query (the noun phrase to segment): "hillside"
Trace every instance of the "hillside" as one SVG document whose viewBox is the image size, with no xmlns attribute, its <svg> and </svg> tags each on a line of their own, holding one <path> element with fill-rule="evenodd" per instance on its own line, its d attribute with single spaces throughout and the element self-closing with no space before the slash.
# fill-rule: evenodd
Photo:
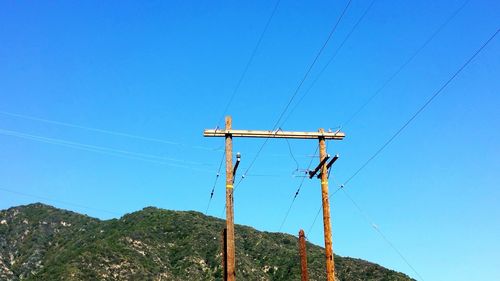
<svg viewBox="0 0 500 281">
<path fill-rule="evenodd" d="M 33 204 L 0 211 L 0 280 L 203 280 L 221 280 L 220 232 L 224 225 L 224 221 L 195 212 L 181 212 L 165 210 L 149 207 L 117 219 L 104 221 L 41 204 Z M 246 226 L 236 226 L 237 268 L 237 276 L 239 280 L 300 280 L 297 244 L 297 237 L 285 234 L 261 232 Z M 362 260 L 336 256 L 337 280 L 413 280 L 405 275 Z M 310 280 L 325 280 L 323 263 L 324 255 L 321 247 L 308 244 L 308 256 Z"/>
</svg>

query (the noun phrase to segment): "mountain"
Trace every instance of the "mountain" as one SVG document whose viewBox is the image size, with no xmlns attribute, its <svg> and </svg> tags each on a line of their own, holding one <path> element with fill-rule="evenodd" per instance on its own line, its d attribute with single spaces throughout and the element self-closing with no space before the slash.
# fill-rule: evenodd
<svg viewBox="0 0 500 281">
<path fill-rule="evenodd" d="M 151 207 L 126 215 L 121 218 L 104 221 L 42 204 L 38 203 L 0 211 L 0 280 L 196 280 L 222 280 L 221 261 L 221 230 L 225 224 L 222 220 L 191 211 L 185 212 L 164 210 Z M 238 280 L 300 280 L 300 268 L 298 254 L 297 238 L 289 234 L 261 232 L 249 227 L 236 225 L 237 273 Z M 369 280 L 414 280 L 405 275 L 362 260 L 336 256 L 335 260 L 338 280 L 364 281 Z M 307 244 L 310 280 L 325 280 L 324 253 L 322 248 L 312 244 Z"/>
</svg>

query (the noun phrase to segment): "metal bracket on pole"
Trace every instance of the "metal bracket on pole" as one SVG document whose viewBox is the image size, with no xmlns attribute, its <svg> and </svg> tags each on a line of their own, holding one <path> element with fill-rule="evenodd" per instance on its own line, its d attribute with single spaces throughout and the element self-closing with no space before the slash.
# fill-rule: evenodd
<svg viewBox="0 0 500 281">
<path fill-rule="evenodd" d="M 325 158 L 321 160 L 321 161 L 318 165 L 313 171 L 309 171 L 309 178 L 312 179 L 321 168 L 326 162 L 330 157 L 329 153 Z"/>
<path fill-rule="evenodd" d="M 339 156 L 337 153 L 328 163 L 326 166 L 326 168 L 328 172 L 328 177 L 330 173 L 330 168 L 336 161 L 339 157 Z M 317 178 L 321 178 L 322 173 L 319 173 L 317 177 Z"/>
<path fill-rule="evenodd" d="M 238 152 L 236 155 L 236 163 L 233 169 L 233 182 L 234 180 L 234 176 L 235 176 L 241 160 L 241 154 Z"/>
</svg>

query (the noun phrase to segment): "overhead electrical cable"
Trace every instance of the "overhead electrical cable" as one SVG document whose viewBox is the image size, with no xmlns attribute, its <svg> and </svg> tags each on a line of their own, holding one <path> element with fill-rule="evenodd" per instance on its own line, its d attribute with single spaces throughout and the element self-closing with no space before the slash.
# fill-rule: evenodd
<svg viewBox="0 0 500 281">
<path fill-rule="evenodd" d="M 351 180 L 387 147 L 419 114 L 452 82 L 469 64 L 496 36 L 500 29 L 497 29 L 496 32 L 491 35 L 488 40 L 484 42 L 478 50 L 461 65 L 453 74 L 417 111 L 396 131 L 376 152 L 369 158 L 344 182 L 343 186 L 347 185 Z"/>
<path fill-rule="evenodd" d="M 153 142 L 170 145 L 183 146 L 195 149 L 210 151 L 217 151 L 218 149 L 214 148 L 202 147 L 204 146 L 189 145 L 182 143 L 161 139 L 136 135 L 132 134 L 109 130 L 102 129 L 86 126 L 65 122 L 58 121 L 42 118 L 21 114 L 4 111 L 0 111 L 0 114 L 13 117 L 20 118 L 28 120 L 35 121 L 56 125 L 73 128 L 96 132 L 116 136 L 123 137 L 145 141 Z"/>
<path fill-rule="evenodd" d="M 376 0 L 372 0 L 371 2 L 357 21 L 350 30 L 346 36 L 340 44 L 334 51 L 332 56 L 323 67 L 319 72 L 315 79 L 311 83 L 307 89 L 297 102 L 291 109 L 286 117 L 280 125 L 283 126 L 298 106 L 302 102 L 305 97 L 311 90 L 319 79 L 335 58 L 356 29 L 366 16 L 374 4 Z"/>
<path fill-rule="evenodd" d="M 319 50 L 317 52 L 313 60 L 307 69 L 300 81 L 278 118 L 274 125 L 272 130 L 277 132 L 278 125 L 285 114 L 306 80 L 310 74 L 311 71 L 315 65 L 331 39 L 337 28 L 342 19 L 347 11 L 352 1 L 353 0 L 349 0 L 345 6 L 337 20 L 331 29 L 326 39 Z M 241 182 L 250 169 L 252 168 L 255 162 L 270 138 L 268 136 L 259 148 L 256 154 L 251 161 L 249 165 L 238 182 L 234 188 L 236 188 Z"/>
<path fill-rule="evenodd" d="M 309 228 L 307 233 L 311 233 L 316 222 L 322 210 L 322 206 L 321 204 L 317 211 L 312 223 L 311 224 Z M 331 199 L 339 190 L 340 189 L 336 189 L 333 193 L 329 195 L 329 199 Z"/>
<path fill-rule="evenodd" d="M 429 98 L 411 117 L 372 155 L 341 185 L 331 194 L 329 198 L 333 197 L 333 195 L 341 189 L 345 188 L 349 182 L 353 179 L 374 159 L 410 124 L 441 92 L 461 73 L 492 40 L 496 37 L 500 30 L 498 28 L 481 46 L 481 47 L 474 52 L 445 82 L 433 95 L 429 97 Z"/>
<path fill-rule="evenodd" d="M 415 52 L 410 55 L 390 77 L 386 80 L 382 84 L 357 110 L 341 125 L 346 126 L 376 97 L 386 88 L 388 84 L 394 80 L 414 59 L 449 23 L 453 20 L 464 7 L 468 4 L 469 0 L 465 0 L 463 4 L 456 9 L 431 35 L 425 40 L 423 44 L 419 46 Z"/>
<path fill-rule="evenodd" d="M 220 161 L 217 173 L 215 178 L 214 183 L 212 187 L 208 204 L 206 209 L 205 214 L 208 214 L 208 211 L 210 207 L 211 202 L 213 198 L 215 190 L 220 174 L 225 157 L 225 153 L 223 153 Z"/>
<path fill-rule="evenodd" d="M 420 280 L 424 281 L 424 279 L 411 263 L 409 261 L 395 245 L 394 243 L 390 241 L 388 237 L 383 233 L 378 225 L 373 222 L 367 214 L 367 213 L 362 210 L 361 208 L 347 192 L 346 189 L 341 189 L 344 193 L 346 196 L 355 207 L 362 216 L 364 219 L 382 238 L 399 256 L 406 264 L 420 279 Z"/>
<path fill-rule="evenodd" d="M 243 81 L 246 76 L 249 69 L 252 63 L 261 44 L 265 34 L 266 34 L 271 22 L 275 15 L 281 1 L 282 0 L 277 0 L 271 13 L 258 39 L 256 44 L 253 49 L 250 56 L 238 81 L 224 109 L 222 114 L 217 123 L 217 126 L 219 126 L 224 118 L 237 93 L 238 92 Z"/>
<path fill-rule="evenodd" d="M 348 118 L 346 122 L 343 122 L 341 126 L 344 127 L 354 119 L 364 108 L 372 100 L 392 81 L 403 71 L 410 63 L 453 19 L 467 4 L 470 0 L 466 0 L 422 43 L 412 55 L 406 59 L 390 77 L 386 80 L 382 84 L 366 102 Z M 335 58 L 339 51 L 365 17 L 368 12 L 374 4 L 375 0 L 373 0 L 352 28 L 339 46 L 335 51 L 333 55 L 321 70 L 314 81 L 312 82 L 307 90 L 291 110 L 281 125 L 283 125 L 288 120 L 290 116 L 297 107 L 314 86 L 324 72 Z M 312 224 L 309 230 L 310 233 L 321 211 L 321 205 L 316 214 Z M 331 197 L 339 190 L 336 190 L 329 196 Z"/>
<path fill-rule="evenodd" d="M 280 225 L 278 232 L 280 232 L 289 215 L 290 212 L 297 197 L 305 180 L 310 169 L 313 161 L 320 146 L 316 146 L 316 148 L 314 152 L 308 167 L 305 172 L 306 176 L 302 178 L 301 182 L 296 192 L 295 193 L 293 198 L 290 204 Z M 328 151 L 328 142 L 325 142 L 326 146 L 326 150 Z M 319 215 L 319 210 L 318 213 L 315 218 L 314 221 L 316 220 L 318 215 Z M 340 132 L 340 127 L 336 132 L 336 133 Z M 330 171 L 329 169 L 328 176 L 329 177 L 331 169 Z M 321 212 L 321 207 L 320 210 Z"/>
<path fill-rule="evenodd" d="M 300 165 L 299 164 L 294 154 L 290 143 L 288 139 L 287 138 L 283 139 L 286 141 L 288 148 L 290 156 L 293 160 L 295 162 L 296 168 L 295 170 L 298 171 Z"/>
<path fill-rule="evenodd" d="M 280 122 L 284 115 L 287 111 L 291 104 L 302 87 L 305 81 L 309 76 L 311 71 L 317 62 L 319 58 L 325 49 L 340 23 L 348 9 L 352 1 L 353 0 L 349 0 L 343 10 L 338 19 L 332 28 L 327 38 L 321 47 L 318 51 L 314 59 L 307 69 L 307 70 L 293 93 L 285 107 L 282 111 L 273 127 L 273 131 L 277 129 Z"/>
<path fill-rule="evenodd" d="M 497 35 L 499 33 L 500 29 L 497 29 L 481 46 L 481 47 L 474 52 L 445 82 L 412 116 L 368 159 L 341 185 L 329 196 L 330 199 L 340 190 L 345 188 L 348 183 L 358 175 L 361 170 L 362 170 L 375 158 L 412 122 L 437 96 L 439 96 L 446 87 L 468 66 Z M 381 235 L 391 246 L 400 256 L 415 272 L 421 279 L 421 277 L 408 262 L 397 248 L 379 231 Z M 312 229 L 316 220 L 315 218 L 309 231 L 310 233 Z M 348 196 L 361 212 L 362 211 L 356 203 Z"/>
<path fill-rule="evenodd" d="M 202 163 L 171 158 L 141 153 L 133 152 L 125 150 L 86 144 L 54 138 L 50 138 L 31 134 L 28 134 L 12 130 L 0 129 L 0 135 L 3 135 L 21 138 L 61 146 L 82 150 L 100 153 L 110 155 L 122 157 L 165 165 L 197 171 L 201 171 L 206 172 L 207 170 L 199 168 L 193 168 L 187 165 L 206 165 Z"/>
<path fill-rule="evenodd" d="M 304 176 L 301 180 L 301 181 L 295 193 L 289 206 L 281 223 L 278 229 L 278 232 L 280 232 L 287 219 L 295 201 L 300 192 L 301 189 L 307 176 Z M 312 157 L 307 168 L 305 172 L 307 175 L 307 173 L 311 167 L 312 163 L 314 160 L 314 158 Z M 319 148 L 318 146 L 317 146 L 313 154 L 314 155 L 316 154 Z"/>
<path fill-rule="evenodd" d="M 370 157 L 337 189 L 330 197 L 331 197 L 339 190 L 346 187 L 347 184 L 355 177 L 375 158 L 409 125 L 440 93 L 462 72 L 465 68 L 497 35 L 500 29 L 497 29 L 496 32 L 491 35 L 488 40 L 485 41 L 477 51 L 462 64 L 460 68 L 456 70 L 452 76 L 448 78 L 444 84 L 412 115 L 382 146 Z"/>
<path fill-rule="evenodd" d="M 234 89 L 223 111 L 223 112 L 216 125 L 216 128 L 218 128 L 225 116 L 237 93 L 238 92 L 243 81 L 246 76 L 249 69 L 254 59 L 261 44 L 265 34 L 266 34 L 271 22 L 275 15 L 281 1 L 282 0 L 277 0 L 269 17 L 267 20 L 265 25 L 257 41 L 245 66 L 243 71 L 240 76 Z M 214 184 L 211 191 L 209 201 L 206 212 L 208 212 L 215 190 L 216 185 L 219 177 L 222 165 L 222 161 L 225 157 L 225 153 L 223 150 L 222 155 L 222 159 L 220 163 L 219 168 L 216 174 Z"/>
<path fill-rule="evenodd" d="M 455 10 L 452 13 L 413 53 L 393 72 L 369 98 L 354 112 L 340 125 L 344 128 L 372 101 L 406 68 L 435 37 L 451 22 L 468 3 L 471 0 L 466 0 Z M 283 125 L 305 97 L 311 90 L 334 59 L 347 40 L 352 34 L 359 24 L 364 18 L 374 3 L 375 0 L 371 2 L 371 3 L 350 31 L 336 50 L 334 54 L 321 70 L 305 92 L 286 117 L 282 124 Z"/>
<path fill-rule="evenodd" d="M 286 112 L 304 83 L 308 77 L 312 69 L 325 49 L 336 30 L 338 26 L 348 9 L 352 1 L 353 0 L 349 0 L 345 6 L 337 20 L 331 29 L 326 39 L 316 54 L 313 60 L 307 69 L 304 75 L 297 86 L 286 105 L 280 114 L 278 118 L 273 127 L 273 131 L 279 132 L 278 131 L 277 127 Z M 253 166 L 255 162 L 268 142 L 270 138 L 268 137 L 265 139 L 243 174 L 241 176 L 237 183 L 234 185 L 233 192 L 235 192 L 237 188 L 242 182 L 245 178 L 249 171 Z M 224 206 L 222 214 L 224 214 L 225 206 Z M 220 216 L 223 217 L 223 215 Z"/>
</svg>

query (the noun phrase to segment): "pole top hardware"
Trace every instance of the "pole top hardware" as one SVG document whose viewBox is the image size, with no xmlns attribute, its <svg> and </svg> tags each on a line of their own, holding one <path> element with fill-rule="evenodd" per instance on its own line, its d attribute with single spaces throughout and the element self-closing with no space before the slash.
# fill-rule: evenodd
<svg viewBox="0 0 500 281">
<path fill-rule="evenodd" d="M 236 157 L 236 163 L 233 169 L 233 184 L 234 182 L 234 176 L 235 176 L 241 160 L 241 153 L 239 152 L 237 152 Z"/>
<path fill-rule="evenodd" d="M 339 157 L 339 156 L 337 153 L 328 163 L 326 166 L 328 173 L 328 177 L 330 173 L 330 169 L 331 167 L 336 161 Z M 321 178 L 322 173 L 319 173 L 317 177 L 320 178 Z"/>
<path fill-rule="evenodd" d="M 326 157 L 324 157 L 318 165 L 313 171 L 309 171 L 309 177 L 310 179 L 314 177 L 318 172 L 321 168 L 326 162 L 330 157 L 329 153 L 328 155 L 327 153 Z"/>
</svg>

